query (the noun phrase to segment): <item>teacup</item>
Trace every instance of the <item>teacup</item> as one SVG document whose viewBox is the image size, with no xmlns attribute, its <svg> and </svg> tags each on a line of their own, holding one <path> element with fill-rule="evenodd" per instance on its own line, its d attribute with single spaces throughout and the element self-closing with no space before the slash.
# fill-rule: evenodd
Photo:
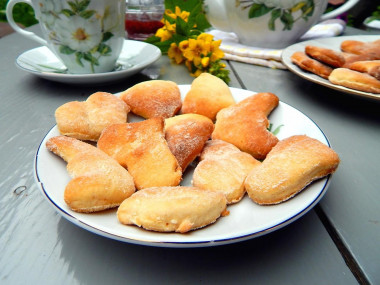
<svg viewBox="0 0 380 285">
<path fill-rule="evenodd" d="M 10 0 L 7 5 L 6 11 L 9 24 L 12 26 L 14 30 L 30 39 L 48 47 L 63 63 L 68 69 L 69 73 L 78 74 L 99 73 L 112 71 L 121 52 L 124 43 L 125 35 L 124 21 L 125 17 L 125 0 Z M 15 23 L 12 13 L 14 5 L 21 2 L 26 3 L 32 6 L 35 12 L 36 17 L 39 21 L 44 39 L 31 32 L 25 30 L 21 28 Z"/>
<path fill-rule="evenodd" d="M 283 48 L 294 43 L 314 25 L 321 20 L 332 18 L 346 11 L 355 5 L 360 0 L 348 0 L 344 5 L 329 13 L 322 15 L 327 7 L 328 0 L 205 0 L 205 12 L 208 19 L 214 28 L 228 32 L 233 32 L 238 36 L 240 43 L 256 47 L 275 48 Z"/>
</svg>

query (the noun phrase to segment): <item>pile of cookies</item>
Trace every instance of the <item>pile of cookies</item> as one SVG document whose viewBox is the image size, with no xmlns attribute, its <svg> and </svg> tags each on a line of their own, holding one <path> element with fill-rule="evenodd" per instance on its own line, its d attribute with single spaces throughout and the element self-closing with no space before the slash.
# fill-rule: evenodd
<svg viewBox="0 0 380 285">
<path fill-rule="evenodd" d="M 317 140 L 301 134 L 280 140 L 268 130 L 269 123 L 268 116 L 279 104 L 279 98 L 271 93 L 254 94 L 236 103 L 230 89 L 223 81 L 212 75 L 205 73 L 194 80 L 189 91 L 182 102 L 179 86 L 174 82 L 158 80 L 147 81 L 135 85 L 121 93 L 120 97 L 104 92 L 93 93 L 85 102 L 69 102 L 57 108 L 55 115 L 60 136 L 49 138 L 45 147 L 67 161 L 67 170 L 72 179 L 64 189 L 64 200 L 73 211 L 89 213 L 117 207 L 117 217 L 122 224 L 138 226 L 148 230 L 163 232 L 178 232 L 183 233 L 212 224 L 220 217 L 228 215 L 228 205 L 238 203 L 246 193 L 256 204 L 267 205 L 281 203 L 291 198 L 313 181 L 334 172 L 339 165 L 339 157 L 332 149 Z M 191 163 L 194 168 L 191 186 L 180 186 L 184 173 Z M 143 119 L 138 122 L 127 122 L 130 111 Z"/>
<path fill-rule="evenodd" d="M 311 45 L 306 46 L 304 51 L 298 51 L 292 54 L 291 61 L 302 69 L 315 74 L 330 81 L 331 83 L 353 89 L 365 92 L 380 94 L 380 40 L 370 42 L 366 42 L 351 40 L 345 40 L 341 43 L 339 51 Z"/>
</svg>

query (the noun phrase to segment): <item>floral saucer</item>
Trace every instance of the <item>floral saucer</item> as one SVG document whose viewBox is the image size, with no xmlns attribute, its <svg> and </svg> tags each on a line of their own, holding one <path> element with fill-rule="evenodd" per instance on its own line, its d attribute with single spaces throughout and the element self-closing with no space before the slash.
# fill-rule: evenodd
<svg viewBox="0 0 380 285">
<path fill-rule="evenodd" d="M 16 66 L 23 70 L 33 74 L 42 78 L 58 82 L 74 84 L 101 84 L 126 78 L 139 72 L 160 58 L 161 54 L 160 50 L 156 47 L 150 44 L 142 42 L 130 40 L 125 40 L 122 50 L 114 70 L 110 72 L 91 74 L 69 74 L 66 68 L 50 50 L 45 46 L 38 47 L 25 52 L 16 58 Z"/>
</svg>

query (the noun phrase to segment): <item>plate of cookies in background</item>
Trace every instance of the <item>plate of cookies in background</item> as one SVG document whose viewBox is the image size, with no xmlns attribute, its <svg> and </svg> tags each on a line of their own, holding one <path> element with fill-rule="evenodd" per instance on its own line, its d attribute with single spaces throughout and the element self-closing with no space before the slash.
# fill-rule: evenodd
<svg viewBox="0 0 380 285">
<path fill-rule="evenodd" d="M 173 81 L 153 80 L 139 83 L 117 94 L 96 91 L 83 102 L 74 101 L 68 102 L 54 110 L 56 123 L 42 140 L 35 157 L 35 179 L 43 195 L 51 206 L 63 217 L 82 228 L 105 237 L 130 243 L 162 247 L 203 247 L 227 244 L 246 240 L 270 233 L 291 223 L 312 209 L 326 193 L 332 174 L 337 170 L 340 160 L 338 155 L 330 146 L 328 140 L 320 128 L 302 112 L 280 101 L 276 94 L 262 93 L 228 87 L 221 79 L 206 73 L 193 80 L 192 85 L 178 85 Z"/>
<path fill-rule="evenodd" d="M 340 91 L 347 93 L 377 100 L 380 100 L 380 36 L 344 36 L 340 37 L 316 39 L 298 43 L 288 47 L 283 51 L 282 56 L 283 63 L 287 66 L 289 70 L 303 78 L 318 84 Z"/>
</svg>

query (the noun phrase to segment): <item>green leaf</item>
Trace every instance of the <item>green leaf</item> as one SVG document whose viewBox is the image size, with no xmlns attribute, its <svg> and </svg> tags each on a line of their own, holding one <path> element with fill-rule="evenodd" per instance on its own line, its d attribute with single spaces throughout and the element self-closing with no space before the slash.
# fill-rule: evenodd
<svg viewBox="0 0 380 285">
<path fill-rule="evenodd" d="M 191 12 L 190 13 L 190 17 L 188 18 L 193 17 L 194 17 L 199 14 L 202 13 L 202 4 L 200 3 L 199 3 L 194 6 L 189 8 L 191 9 L 187 11 Z"/>
<path fill-rule="evenodd" d="M 111 32 L 107 32 L 103 34 L 102 42 L 106 42 L 107 41 L 112 37 L 115 35 Z"/>
<path fill-rule="evenodd" d="M 97 51 L 102 55 L 109 55 L 112 51 L 111 47 L 105 44 L 101 43 L 102 44 L 99 44 Z"/>
<path fill-rule="evenodd" d="M 190 14 L 189 18 L 188 16 L 187 24 L 190 30 L 196 23 L 196 14 Z"/>
<path fill-rule="evenodd" d="M 190 71 L 191 73 L 195 73 L 197 71 L 197 67 L 193 64 L 195 63 L 193 62 L 190 63 L 191 70 Z"/>
<path fill-rule="evenodd" d="M 203 32 L 203 31 L 197 29 L 194 29 L 190 30 L 190 31 L 188 35 L 189 38 L 195 38 Z"/>
<path fill-rule="evenodd" d="M 15 22 L 20 23 L 27 27 L 28 27 L 37 23 L 39 23 L 38 22 L 34 16 L 34 11 L 32 7 L 28 4 L 24 3 L 17 3 L 13 8 L 13 17 L 15 21 Z M 0 13 L 0 22 L 7 22 L 6 14 L 5 11 L 7 0 L 0 0 L 0 8 L 3 12 Z"/>
<path fill-rule="evenodd" d="M 59 49 L 60 53 L 70 55 L 68 54 L 72 54 L 76 51 L 67 46 L 61 45 Z"/>
<path fill-rule="evenodd" d="M 167 41 L 159 42 L 155 43 L 155 47 L 156 46 L 161 50 L 162 54 L 167 54 L 168 50 L 169 49 L 171 44 L 174 41 L 170 40 L 165 40 Z"/>
<path fill-rule="evenodd" d="M 306 21 L 307 21 L 308 17 L 312 16 L 314 9 L 313 11 L 313 7 L 309 7 L 308 9 L 303 12 L 302 18 Z"/>
<path fill-rule="evenodd" d="M 365 23 L 369 23 L 376 20 L 380 20 L 380 15 L 375 15 L 368 17 L 365 21 Z"/>
<path fill-rule="evenodd" d="M 79 1 L 77 8 L 78 6 L 78 12 L 82 12 L 87 8 L 91 1 L 89 0 L 84 0 L 80 2 Z"/>
<path fill-rule="evenodd" d="M 175 5 L 174 1 L 175 3 L 175 0 L 166 0 L 164 1 L 165 3 L 165 9 L 169 9 L 173 11 L 175 10 L 176 3 Z"/>
<path fill-rule="evenodd" d="M 87 19 L 91 18 L 96 12 L 95 10 L 88 10 L 80 12 L 80 17 Z"/>
<path fill-rule="evenodd" d="M 271 17 L 268 23 L 268 28 L 273 31 L 275 30 L 275 22 L 281 15 L 281 9 L 274 9 L 276 10 L 272 10 L 271 15 Z"/>
<path fill-rule="evenodd" d="M 83 59 L 87 61 L 94 65 L 99 65 L 99 63 L 97 59 L 98 58 L 93 57 L 91 53 L 89 52 L 87 52 L 82 55 L 84 55 Z"/>
<path fill-rule="evenodd" d="M 206 17 L 202 12 L 201 14 L 197 14 L 196 19 L 196 28 L 201 31 L 205 31 L 207 29 L 211 27 L 211 26 Z"/>
<path fill-rule="evenodd" d="M 188 40 L 189 37 L 187 36 L 182 35 L 178 34 L 173 34 L 172 39 L 172 41 L 176 43 L 177 45 L 178 46 L 180 42 L 185 41 L 183 40 Z"/>
<path fill-rule="evenodd" d="M 277 136 L 276 135 L 280 132 L 281 127 L 285 126 L 281 124 L 282 125 L 279 125 L 276 129 L 272 131 L 273 135 Z"/>
<path fill-rule="evenodd" d="M 97 58 L 93 57 L 92 59 L 92 63 L 97 66 L 99 66 L 99 62 Z"/>
<path fill-rule="evenodd" d="M 78 7 L 76 3 L 71 1 L 66 2 L 68 3 L 74 13 L 77 13 L 78 11 Z"/>
<path fill-rule="evenodd" d="M 306 19 L 308 18 L 306 17 L 309 17 L 313 15 L 315 5 L 314 7 L 314 1 L 312 0 L 306 0 L 307 4 L 302 7 L 301 9 L 303 13 L 303 18 Z"/>
<path fill-rule="evenodd" d="M 282 23 L 284 24 L 284 26 L 283 30 L 291 30 L 293 26 L 294 22 L 294 18 L 293 18 L 292 14 L 286 11 L 283 11 L 283 13 L 280 18 Z"/>
<path fill-rule="evenodd" d="M 165 14 L 163 16 L 164 20 L 168 21 L 170 24 L 174 24 L 176 21 L 176 20 L 172 18 Z"/>
<path fill-rule="evenodd" d="M 248 15 L 249 18 L 253 18 L 262 16 L 270 12 L 273 8 L 267 7 L 266 5 L 262 4 L 253 4 L 250 9 Z"/>
<path fill-rule="evenodd" d="M 189 29 L 190 31 L 188 24 L 182 18 L 178 17 L 177 16 L 176 23 L 176 33 L 182 35 L 188 35 Z"/>
<path fill-rule="evenodd" d="M 68 9 L 63 9 L 62 12 L 65 16 L 69 17 L 74 15 L 76 14 L 72 11 Z"/>
<path fill-rule="evenodd" d="M 222 63 L 220 60 L 216 60 L 218 61 L 213 62 L 210 67 L 208 71 L 211 74 L 221 79 L 227 84 L 229 84 L 230 80 L 229 75 L 229 70 L 223 68 Z"/>
<path fill-rule="evenodd" d="M 90 52 L 85 52 L 87 53 L 83 53 L 83 58 L 86 60 L 91 62 L 92 56 Z"/>
<path fill-rule="evenodd" d="M 156 43 L 161 41 L 161 38 L 154 35 L 149 37 L 145 40 L 146 43 L 155 44 L 156 44 Z"/>
<path fill-rule="evenodd" d="M 83 57 L 83 53 L 82 52 L 78 52 L 74 55 L 76 55 L 76 62 L 82 67 L 84 67 L 84 64 L 82 62 Z"/>
</svg>

